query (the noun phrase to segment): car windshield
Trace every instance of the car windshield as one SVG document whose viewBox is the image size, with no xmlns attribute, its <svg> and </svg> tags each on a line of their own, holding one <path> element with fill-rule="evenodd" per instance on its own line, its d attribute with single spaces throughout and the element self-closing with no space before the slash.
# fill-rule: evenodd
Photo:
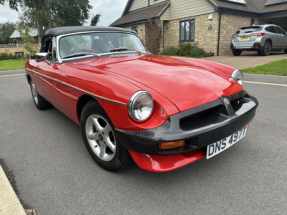
<svg viewBox="0 0 287 215">
<path fill-rule="evenodd" d="M 89 53 L 98 54 L 108 53 L 112 53 L 126 51 L 149 52 L 138 37 L 132 34 L 122 33 L 84 33 L 86 34 L 81 34 L 66 36 L 61 38 L 59 42 L 60 58 L 65 58 L 83 56 L 89 56 Z"/>
</svg>

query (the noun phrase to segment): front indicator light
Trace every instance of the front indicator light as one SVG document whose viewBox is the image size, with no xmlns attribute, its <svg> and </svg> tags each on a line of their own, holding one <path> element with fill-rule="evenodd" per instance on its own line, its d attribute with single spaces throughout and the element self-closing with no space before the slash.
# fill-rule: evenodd
<svg viewBox="0 0 287 215">
<path fill-rule="evenodd" d="M 163 142 L 159 143 L 159 149 L 164 150 L 178 148 L 185 146 L 185 140 L 179 140 L 181 141 L 169 142 Z"/>
</svg>

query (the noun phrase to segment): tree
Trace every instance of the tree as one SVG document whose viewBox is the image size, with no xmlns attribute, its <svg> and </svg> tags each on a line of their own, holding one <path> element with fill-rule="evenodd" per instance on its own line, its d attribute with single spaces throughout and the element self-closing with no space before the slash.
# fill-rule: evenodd
<svg viewBox="0 0 287 215">
<path fill-rule="evenodd" d="M 69 26 L 76 26 L 83 25 L 85 21 L 89 16 L 89 10 L 93 7 L 89 4 L 89 0 L 35 0 L 9 0 L 9 4 L 12 9 L 18 10 L 20 6 L 23 12 L 20 16 L 24 18 L 26 23 L 32 24 L 38 29 L 38 33 L 39 41 L 41 41 L 41 37 L 43 36 L 44 30 L 52 27 Z M 0 0 L 0 4 L 4 4 L 6 0 Z"/>
<path fill-rule="evenodd" d="M 15 40 L 10 38 L 10 37 L 16 28 L 16 23 L 11 22 L 7 21 L 7 22 L 0 24 L 0 44 L 4 44 L 15 43 L 17 42 Z"/>
<path fill-rule="evenodd" d="M 34 41 L 34 38 L 29 34 L 30 32 L 30 30 L 28 26 L 27 27 L 26 25 L 24 33 L 21 29 L 18 29 L 18 30 L 20 33 L 21 37 L 24 41 L 25 42 L 24 47 L 27 51 L 30 58 L 31 58 L 31 55 L 34 55 L 37 51 L 37 49 L 31 47 L 31 41 Z"/>
<path fill-rule="evenodd" d="M 9 1 L 9 5 L 11 9 L 18 11 L 19 3 L 20 5 L 21 0 L 6 0 L 8 3 Z M 4 5 L 5 3 L 5 0 L 1 0 L 0 0 L 0 4 Z"/>
<path fill-rule="evenodd" d="M 149 19 L 149 21 L 150 22 L 146 23 L 146 31 L 145 40 L 145 44 L 149 51 L 154 54 L 159 54 L 160 50 L 160 46 L 162 41 L 163 35 L 162 33 L 163 27 L 162 21 L 157 19 L 155 20 Z"/>
<path fill-rule="evenodd" d="M 96 14 L 98 15 L 94 16 L 93 17 L 91 20 L 90 26 L 96 26 L 97 24 L 100 20 L 101 14 Z"/>
</svg>

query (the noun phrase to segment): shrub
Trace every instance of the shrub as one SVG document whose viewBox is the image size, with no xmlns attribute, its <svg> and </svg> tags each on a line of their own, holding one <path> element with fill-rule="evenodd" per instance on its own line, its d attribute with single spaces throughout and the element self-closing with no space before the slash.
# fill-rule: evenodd
<svg viewBox="0 0 287 215">
<path fill-rule="evenodd" d="M 203 49 L 196 46 L 194 46 L 190 43 L 182 43 L 177 47 L 170 47 L 166 48 L 164 52 L 161 53 L 161 55 L 177 56 L 190 57 L 204 57 L 206 56 L 206 52 Z"/>
<path fill-rule="evenodd" d="M 179 47 L 179 50 L 177 54 L 179 56 L 184 56 L 189 57 L 192 50 L 193 50 L 194 46 L 191 45 L 191 43 L 180 43 L 178 49 Z"/>
<path fill-rule="evenodd" d="M 12 54 L 10 52 L 9 57 L 9 59 L 13 60 L 12 59 L 14 58 Z"/>
<path fill-rule="evenodd" d="M 0 53 L 0 60 L 8 60 L 9 59 L 9 55 L 6 53 Z"/>
<path fill-rule="evenodd" d="M 201 48 L 195 47 L 191 50 L 190 55 L 192 57 L 203 57 L 205 55 L 205 51 Z"/>
<path fill-rule="evenodd" d="M 177 54 L 179 50 L 178 48 L 172 46 L 168 47 L 167 47 L 164 52 L 161 53 L 161 55 L 178 56 L 177 55 Z"/>
</svg>

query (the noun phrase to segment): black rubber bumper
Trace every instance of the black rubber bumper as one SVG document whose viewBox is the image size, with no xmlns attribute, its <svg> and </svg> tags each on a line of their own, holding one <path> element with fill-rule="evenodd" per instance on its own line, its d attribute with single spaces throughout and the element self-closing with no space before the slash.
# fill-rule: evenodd
<svg viewBox="0 0 287 215">
<path fill-rule="evenodd" d="M 232 134 L 244 127 L 254 118 L 258 102 L 255 98 L 249 95 L 245 90 L 241 92 L 227 97 L 225 96 L 215 101 L 180 113 L 169 117 L 169 119 L 161 126 L 153 129 L 147 130 L 133 131 L 116 129 L 116 135 L 124 146 L 125 147 L 134 151 L 154 155 L 166 155 L 179 154 L 203 148 Z M 178 140 L 185 140 L 185 146 L 177 149 L 167 150 L 159 150 L 159 142 L 167 142 L 176 141 Z M 226 103 L 227 98 L 231 103 Z"/>
</svg>

